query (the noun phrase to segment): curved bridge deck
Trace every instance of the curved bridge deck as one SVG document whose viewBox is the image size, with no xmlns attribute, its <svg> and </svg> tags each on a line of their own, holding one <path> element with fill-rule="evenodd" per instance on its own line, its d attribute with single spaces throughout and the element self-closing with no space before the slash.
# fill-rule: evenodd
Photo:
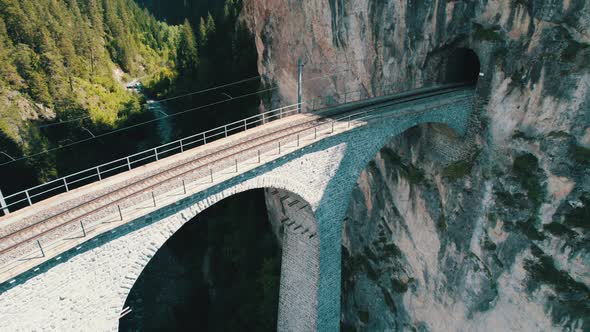
<svg viewBox="0 0 590 332">
<path fill-rule="evenodd" d="M 74 250 L 87 241 L 107 232 L 116 232 L 118 227 L 150 214 L 166 206 L 173 205 L 181 199 L 207 190 L 230 179 L 245 177 L 260 166 L 269 164 L 297 150 L 303 149 L 323 139 L 362 127 L 381 118 L 401 118 L 429 111 L 434 107 L 471 97 L 473 92 L 470 88 L 457 85 L 423 89 L 341 105 L 315 112 L 292 115 L 148 164 L 45 200 L 0 218 L 0 282 L 14 282 L 13 278 L 49 260 L 60 259 L 60 255 L 69 250 Z"/>
</svg>

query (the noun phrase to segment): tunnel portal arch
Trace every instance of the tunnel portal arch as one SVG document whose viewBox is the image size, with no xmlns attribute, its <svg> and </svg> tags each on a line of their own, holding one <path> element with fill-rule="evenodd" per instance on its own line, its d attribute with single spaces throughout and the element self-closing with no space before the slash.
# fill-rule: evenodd
<svg viewBox="0 0 590 332">
<path fill-rule="evenodd" d="M 465 47 L 449 47 L 429 53 L 425 61 L 425 69 L 429 80 L 439 84 L 466 83 L 475 86 L 480 78 L 481 64 L 479 56 L 473 49 Z"/>
<path fill-rule="evenodd" d="M 449 83 L 461 83 L 463 82 L 475 85 L 479 79 L 480 69 L 481 65 L 478 56 L 472 49 L 464 48 L 459 48 L 452 51 L 447 59 L 447 64 L 445 68 L 445 81 Z"/>
</svg>

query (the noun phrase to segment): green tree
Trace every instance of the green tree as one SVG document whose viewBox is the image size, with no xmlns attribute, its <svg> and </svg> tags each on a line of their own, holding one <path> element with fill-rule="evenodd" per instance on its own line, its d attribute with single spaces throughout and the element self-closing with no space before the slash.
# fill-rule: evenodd
<svg viewBox="0 0 590 332">
<path fill-rule="evenodd" d="M 203 47 L 207 44 L 207 27 L 205 21 L 203 17 L 200 18 L 199 29 L 199 36 L 200 46 Z"/>
<path fill-rule="evenodd" d="M 0 13 L 4 18 L 8 34 L 14 43 L 30 43 L 33 39 L 34 33 L 34 29 L 21 6 L 22 4 L 17 0 L 7 0 L 0 5 Z"/>
<path fill-rule="evenodd" d="M 176 62 L 179 28 L 158 21 L 148 12 L 139 7 L 133 0 L 0 0 L 0 136 L 7 138 L 0 141 L 0 151 L 9 149 L 8 139 L 21 151 L 11 151 L 13 155 L 25 155 L 80 139 L 79 122 L 68 126 L 50 126 L 40 130 L 38 124 L 91 115 L 83 125 L 97 132 L 135 123 L 152 113 L 141 114 L 140 96 L 126 90 L 122 81 L 130 76 L 112 75 L 117 67 L 131 75 L 149 77 L 150 82 L 162 90 L 169 90 L 177 76 Z M 39 171 L 34 181 L 52 176 L 55 172 L 62 173 L 96 164 L 113 154 L 132 149 L 137 145 L 151 142 L 147 134 L 141 133 L 135 143 L 111 151 L 71 148 L 63 152 L 80 156 L 75 162 L 63 163 L 53 153 L 38 164 Z M 22 189 L 22 184 L 29 183 L 20 177 L 0 177 L 0 187 L 9 189 Z M 38 113 L 37 120 L 24 120 L 23 111 L 27 114 Z M 45 119 L 52 114 L 56 114 L 56 120 Z M 197 49 L 192 36 L 193 50 Z M 195 64 L 196 53 L 190 62 Z M 54 112 L 43 111 L 47 107 Z M 100 142 L 109 142 L 107 137 Z"/>
<path fill-rule="evenodd" d="M 223 12 L 224 20 L 228 20 L 232 21 L 233 20 L 237 17 L 237 13 L 242 4 L 238 4 L 236 0 L 226 0 L 224 5 Z"/>
<path fill-rule="evenodd" d="M 215 27 L 215 23 L 211 13 L 208 13 L 207 21 L 206 25 L 207 35 L 210 36 L 215 33 L 216 28 Z"/>
<path fill-rule="evenodd" d="M 207 18 L 207 19 L 201 17 L 200 20 L 199 28 L 200 46 L 202 48 L 206 47 L 210 39 L 215 32 L 216 28 L 215 27 L 215 23 L 211 13 L 208 13 Z"/>
<path fill-rule="evenodd" d="M 188 20 L 185 20 L 184 24 L 180 27 L 179 40 L 177 50 L 177 65 L 179 72 L 183 74 L 187 74 L 191 73 L 195 71 L 198 64 L 198 58 L 197 45 L 192 28 Z"/>
<path fill-rule="evenodd" d="M 13 86 L 19 89 L 22 87 L 22 78 L 18 74 L 17 70 L 13 62 L 13 53 L 12 51 L 13 47 L 12 43 L 7 36 L 7 32 L 4 20 L 0 17 L 0 85 L 5 84 L 9 86 Z"/>
</svg>

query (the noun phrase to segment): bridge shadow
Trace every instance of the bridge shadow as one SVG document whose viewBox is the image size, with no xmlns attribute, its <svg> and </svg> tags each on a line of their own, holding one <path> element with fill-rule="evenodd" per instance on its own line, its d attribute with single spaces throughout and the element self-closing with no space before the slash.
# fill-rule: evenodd
<svg viewBox="0 0 590 332">
<path fill-rule="evenodd" d="M 65 238 L 62 240 L 73 240 L 80 239 L 86 237 L 83 235 L 78 236 Z"/>
</svg>

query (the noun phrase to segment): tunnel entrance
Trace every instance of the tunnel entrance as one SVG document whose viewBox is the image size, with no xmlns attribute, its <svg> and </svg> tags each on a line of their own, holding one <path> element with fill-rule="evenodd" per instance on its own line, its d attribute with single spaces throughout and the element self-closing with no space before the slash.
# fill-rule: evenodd
<svg viewBox="0 0 590 332">
<path fill-rule="evenodd" d="M 444 79 L 445 83 L 468 83 L 474 85 L 476 84 L 479 77 L 480 69 L 480 63 L 477 55 L 473 50 L 465 48 L 461 48 L 452 50 L 447 58 L 445 69 Z"/>
<path fill-rule="evenodd" d="M 476 52 L 471 49 L 467 48 L 444 47 L 433 51 L 429 53 L 425 61 L 425 67 L 426 81 L 439 84 L 465 83 L 475 85 L 480 77 L 480 62 Z"/>
</svg>

